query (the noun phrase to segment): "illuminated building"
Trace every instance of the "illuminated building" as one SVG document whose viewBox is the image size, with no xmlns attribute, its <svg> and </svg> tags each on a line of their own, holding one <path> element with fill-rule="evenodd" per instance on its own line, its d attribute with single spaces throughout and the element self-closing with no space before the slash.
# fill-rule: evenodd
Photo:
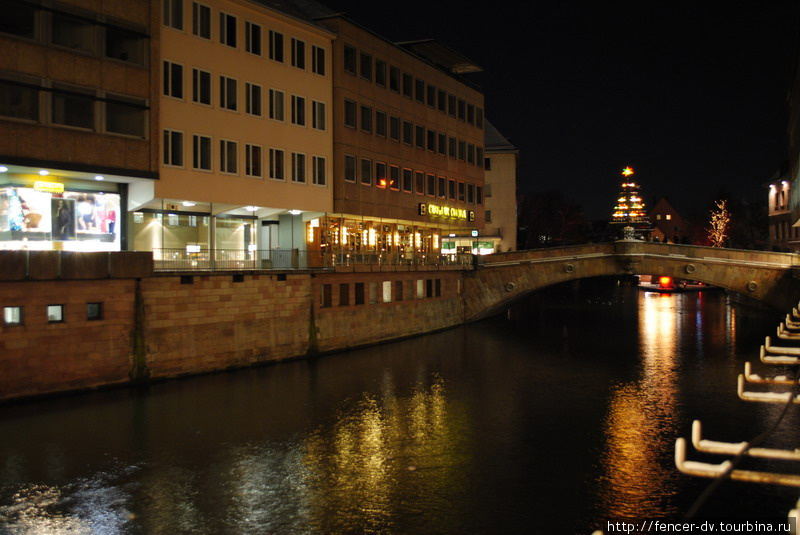
<svg viewBox="0 0 800 535">
<path fill-rule="evenodd" d="M 788 170 L 783 169 L 773 177 L 768 186 L 769 245 L 771 249 L 779 251 L 792 251 L 800 249 L 800 228 L 793 226 L 789 206 L 790 195 L 792 188 L 788 178 Z"/>
<path fill-rule="evenodd" d="M 0 26 L 0 47 L 4 54 L 0 76 L 0 249 L 93 251 L 126 249 L 126 205 L 130 188 L 138 184 L 152 184 L 158 175 L 158 159 L 151 140 L 157 138 L 157 78 L 151 69 L 150 51 L 158 46 L 151 37 L 150 22 L 158 10 L 156 3 L 108 0 L 80 4 L 97 8 L 80 8 L 61 3 L 20 2 L 4 3 L 4 21 Z"/>
<path fill-rule="evenodd" d="M 682 243 L 687 237 L 688 226 L 685 220 L 672 205 L 666 197 L 662 197 L 648 212 L 648 217 L 653 226 L 651 237 L 661 242 Z"/>
</svg>

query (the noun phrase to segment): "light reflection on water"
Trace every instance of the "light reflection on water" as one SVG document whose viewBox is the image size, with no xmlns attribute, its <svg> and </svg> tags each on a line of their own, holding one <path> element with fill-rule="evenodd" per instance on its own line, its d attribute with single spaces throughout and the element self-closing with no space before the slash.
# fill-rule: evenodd
<svg viewBox="0 0 800 535">
<path fill-rule="evenodd" d="M 674 438 L 686 434 L 691 418 L 707 418 L 730 439 L 744 439 L 740 430 L 757 431 L 775 410 L 761 407 L 741 409 L 735 397 L 735 374 L 741 366 L 741 343 L 756 347 L 773 320 L 732 307 L 725 296 L 676 295 L 660 296 L 615 289 L 612 296 L 589 300 L 582 294 L 544 298 L 509 322 L 501 318 L 437 334 L 323 359 L 159 384 L 141 392 L 105 392 L 0 409 L 0 533 L 18 535 L 330 534 L 357 533 L 406 534 L 591 533 L 598 518 L 668 517 L 684 511 L 694 489 L 671 465 Z M 784 494 L 771 492 L 766 495 L 782 508 Z"/>
</svg>

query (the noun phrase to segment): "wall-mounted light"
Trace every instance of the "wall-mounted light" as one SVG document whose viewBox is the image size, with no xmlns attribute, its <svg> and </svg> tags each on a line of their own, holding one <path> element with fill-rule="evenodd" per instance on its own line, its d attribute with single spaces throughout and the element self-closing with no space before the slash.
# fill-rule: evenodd
<svg viewBox="0 0 800 535">
<path fill-rule="evenodd" d="M 101 175 L 97 175 L 93 178 L 97 181 L 103 181 L 104 179 L 105 178 Z"/>
<path fill-rule="evenodd" d="M 248 211 L 253 212 L 259 211 L 257 206 L 248 206 L 244 208 Z"/>
<path fill-rule="evenodd" d="M 195 206 L 195 203 L 190 201 L 183 201 L 182 204 L 185 207 L 191 207 Z"/>
<path fill-rule="evenodd" d="M 8 167 L 6 166 L 0 166 L 0 173 L 4 173 L 8 171 Z"/>
<path fill-rule="evenodd" d="M 302 213 L 302 211 L 300 210 L 292 209 L 294 210 L 289 210 L 289 213 L 292 215 L 298 215 Z"/>
<path fill-rule="evenodd" d="M 41 170 L 37 173 L 41 176 L 45 176 L 49 175 L 49 171 L 45 170 Z"/>
</svg>

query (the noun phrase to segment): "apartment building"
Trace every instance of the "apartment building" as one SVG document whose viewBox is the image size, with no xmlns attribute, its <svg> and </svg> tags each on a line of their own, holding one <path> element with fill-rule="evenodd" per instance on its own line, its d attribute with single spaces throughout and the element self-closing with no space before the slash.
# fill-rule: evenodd
<svg viewBox="0 0 800 535">
<path fill-rule="evenodd" d="M 158 154 L 151 141 L 157 132 L 156 80 L 151 70 L 159 39 L 149 31 L 158 14 L 158 3 L 149 1 L 131 2 L 125 0 L 69 1 L 49 1 L 3 0 L 0 4 L 0 130 L 0 249 L 97 251 L 126 249 L 126 207 L 129 189 L 138 184 L 152 185 L 158 174 Z"/>
<path fill-rule="evenodd" d="M 333 167 L 331 42 L 334 34 L 300 17 L 273 8 L 269 3 L 240 0 L 163 0 L 159 29 L 161 45 L 159 59 L 160 86 L 159 181 L 131 187 L 132 246 L 138 250 L 153 250 L 157 261 L 206 250 L 229 251 L 309 250 L 318 242 L 319 217 L 333 209 Z"/>
</svg>

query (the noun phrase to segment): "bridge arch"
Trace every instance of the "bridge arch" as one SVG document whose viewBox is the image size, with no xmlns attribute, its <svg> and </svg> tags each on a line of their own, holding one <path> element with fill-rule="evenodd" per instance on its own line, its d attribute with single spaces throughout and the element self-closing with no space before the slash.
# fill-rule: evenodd
<svg viewBox="0 0 800 535">
<path fill-rule="evenodd" d="M 795 254 L 737 250 L 646 242 L 635 240 L 621 240 L 617 242 L 496 254 L 480 258 L 475 270 L 465 277 L 463 296 L 465 304 L 465 322 L 473 321 L 499 313 L 514 302 L 537 290 L 560 283 L 584 278 L 644 274 L 655 274 L 699 281 L 734 291 L 778 309 L 786 310 L 796 305 L 800 296 L 800 279 L 794 275 L 800 266 L 800 259 Z"/>
</svg>

